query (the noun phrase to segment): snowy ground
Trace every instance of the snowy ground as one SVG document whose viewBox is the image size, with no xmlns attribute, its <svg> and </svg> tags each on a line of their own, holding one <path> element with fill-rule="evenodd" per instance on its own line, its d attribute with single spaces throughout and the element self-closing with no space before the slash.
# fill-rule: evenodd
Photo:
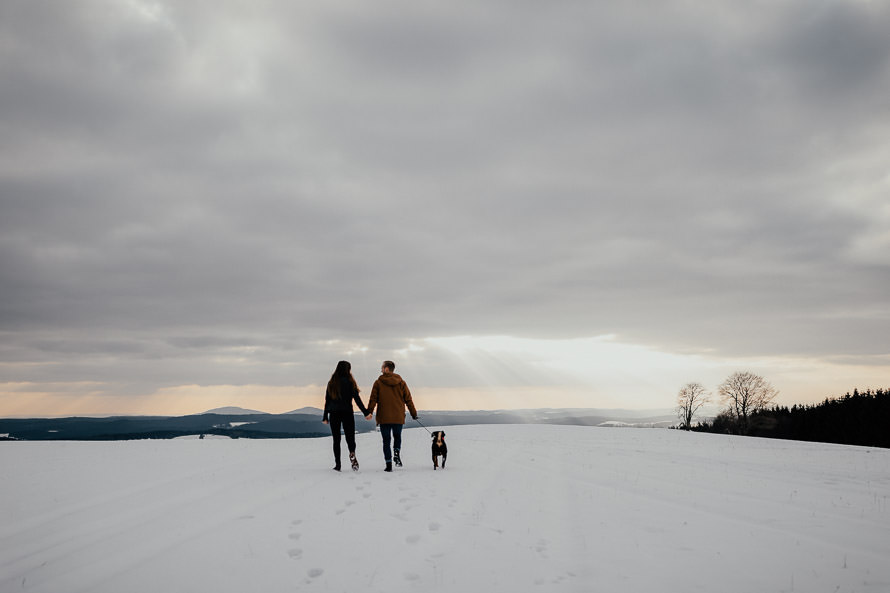
<svg viewBox="0 0 890 593">
<path fill-rule="evenodd" d="M 661 430 L 526 425 L 448 427 L 450 457 L 447 470 L 432 472 L 427 433 L 420 428 L 405 431 L 404 469 L 384 474 L 377 433 L 358 435 L 359 472 L 331 472 L 330 439 L 276 440 L 194 440 L 110 442 L 7 442 L 0 445 L 0 590 L 63 593 L 358 591 L 478 591 L 723 592 L 890 592 L 890 450 L 694 434 Z"/>
</svg>

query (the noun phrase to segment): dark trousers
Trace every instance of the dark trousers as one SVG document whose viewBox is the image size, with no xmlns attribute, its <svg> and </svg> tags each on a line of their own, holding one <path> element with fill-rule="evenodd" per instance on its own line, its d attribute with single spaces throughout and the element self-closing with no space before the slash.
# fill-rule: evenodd
<svg viewBox="0 0 890 593">
<path fill-rule="evenodd" d="M 380 424 L 380 430 L 383 442 L 383 451 L 386 464 L 392 462 L 391 438 L 394 438 L 394 447 L 396 451 L 399 451 L 401 447 L 402 424 Z"/>
<path fill-rule="evenodd" d="M 333 451 L 335 460 L 339 465 L 341 457 L 341 425 L 350 454 L 356 450 L 355 434 L 355 420 L 352 412 L 329 412 L 329 424 L 331 429 L 333 440 Z"/>
</svg>

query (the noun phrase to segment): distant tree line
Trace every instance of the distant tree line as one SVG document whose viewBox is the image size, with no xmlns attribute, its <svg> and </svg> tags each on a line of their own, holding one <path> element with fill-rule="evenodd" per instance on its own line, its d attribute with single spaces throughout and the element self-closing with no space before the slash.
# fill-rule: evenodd
<svg viewBox="0 0 890 593">
<path fill-rule="evenodd" d="M 890 448 L 890 389 L 867 390 L 863 392 L 855 389 L 841 397 L 827 398 L 819 404 L 807 405 L 760 407 L 751 411 L 744 420 L 730 407 L 720 413 L 710 422 L 703 422 L 689 428 L 696 431 L 736 434 L 745 434 L 753 436 Z"/>
</svg>

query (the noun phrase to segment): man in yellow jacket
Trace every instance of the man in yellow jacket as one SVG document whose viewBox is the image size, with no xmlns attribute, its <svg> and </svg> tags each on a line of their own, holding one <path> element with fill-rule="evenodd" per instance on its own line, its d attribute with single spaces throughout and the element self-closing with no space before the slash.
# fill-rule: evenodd
<svg viewBox="0 0 890 593">
<path fill-rule="evenodd" d="M 382 374 L 375 382 L 371 391 L 366 419 L 370 420 L 376 407 L 377 411 L 376 421 L 379 427 L 383 441 L 383 450 L 386 466 L 385 471 L 392 472 L 393 460 L 396 466 L 402 466 L 400 455 L 402 429 L 405 421 L 405 408 L 407 407 L 413 419 L 418 419 L 417 413 L 408 386 L 400 376 L 394 373 L 395 365 L 392 361 L 384 361 L 381 370 Z M 394 448 L 391 449 L 391 442 L 394 438 Z"/>
</svg>

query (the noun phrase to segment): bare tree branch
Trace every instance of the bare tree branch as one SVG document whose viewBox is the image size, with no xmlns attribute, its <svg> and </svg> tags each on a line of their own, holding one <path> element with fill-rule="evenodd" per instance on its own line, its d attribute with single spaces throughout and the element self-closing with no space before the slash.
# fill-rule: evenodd
<svg viewBox="0 0 890 593">
<path fill-rule="evenodd" d="M 678 405 L 677 410 L 678 415 L 681 421 L 681 427 L 687 430 L 691 430 L 693 415 L 704 405 L 710 401 L 710 393 L 699 383 L 688 383 L 679 391 L 677 401 Z"/>
<path fill-rule="evenodd" d="M 760 376 L 747 371 L 734 373 L 721 384 L 718 389 L 722 402 L 726 404 L 738 423 L 740 434 L 747 434 L 749 417 L 753 412 L 764 409 L 772 402 L 778 392 L 770 383 Z"/>
</svg>

